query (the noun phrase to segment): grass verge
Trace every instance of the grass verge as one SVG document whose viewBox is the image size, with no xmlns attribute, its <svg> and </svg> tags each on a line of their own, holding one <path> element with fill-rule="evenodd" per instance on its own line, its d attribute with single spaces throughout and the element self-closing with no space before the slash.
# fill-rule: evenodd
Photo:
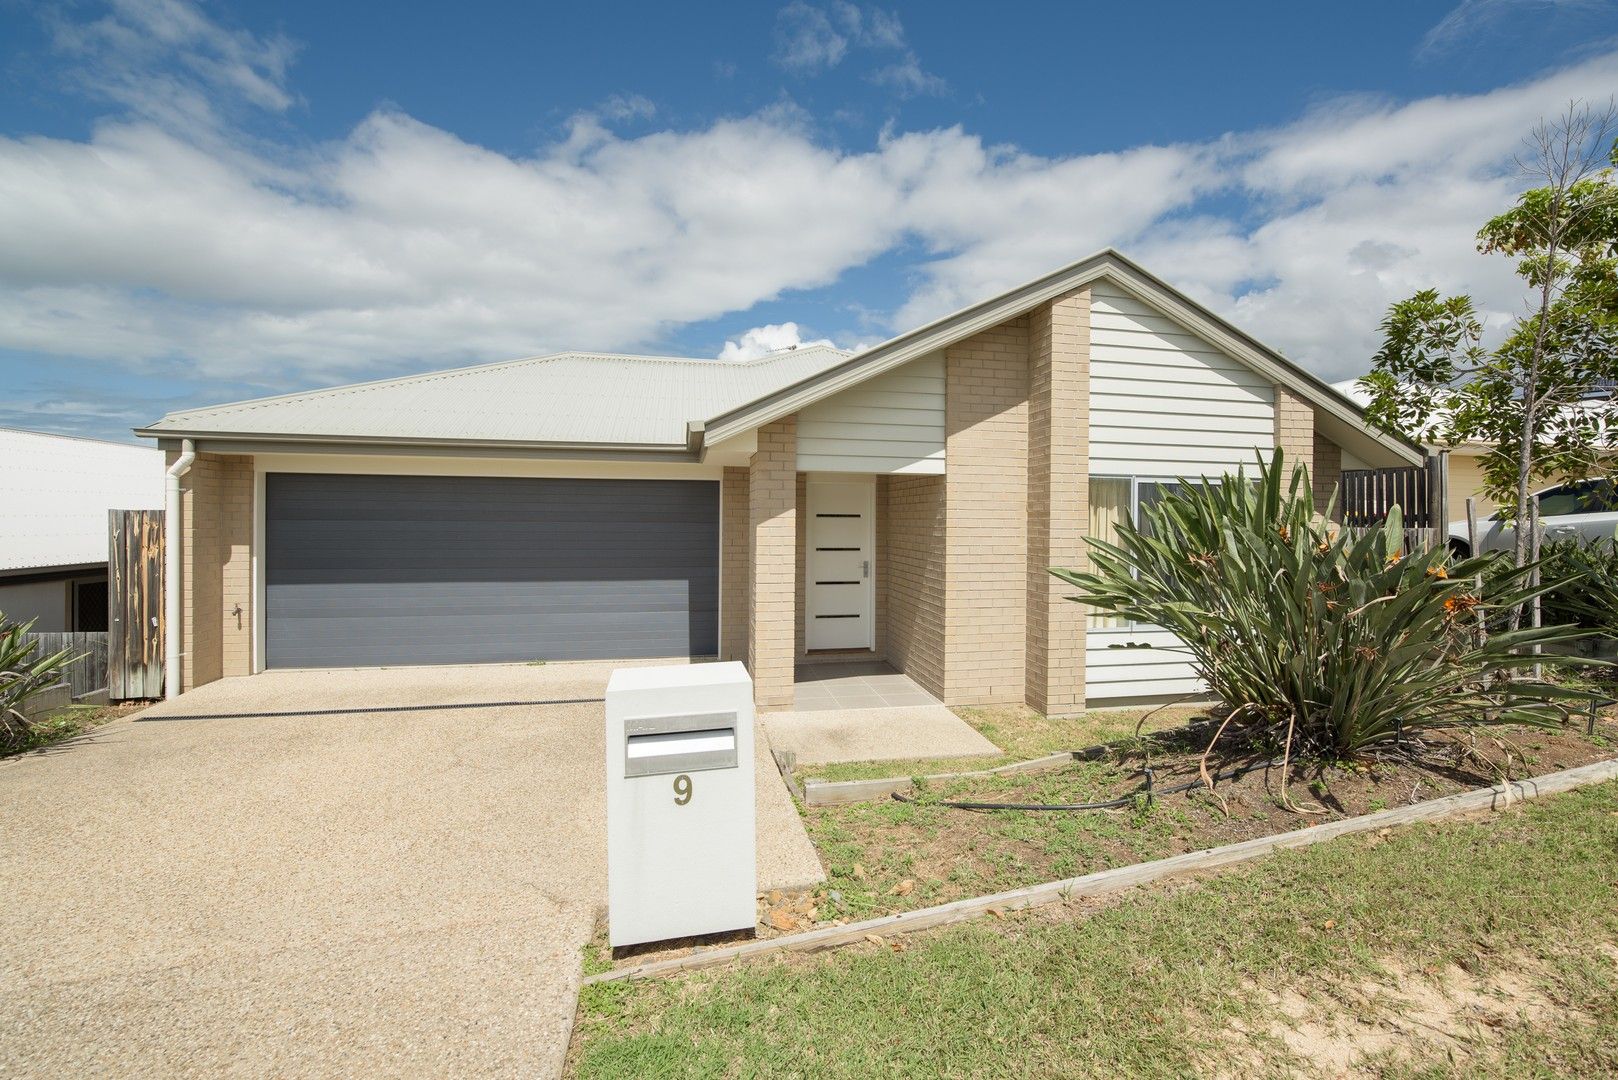
<svg viewBox="0 0 1618 1080">
<path fill-rule="evenodd" d="M 1144 734 L 1181 726 L 1206 713 L 1203 709 L 1190 707 L 1142 708 L 1090 712 L 1074 718 L 1051 718 L 1021 707 L 956 708 L 957 714 L 1003 751 L 1002 755 L 955 758 L 927 758 L 807 765 L 797 769 L 798 778 L 834 781 L 871 779 L 981 770 L 1063 751 L 1082 749 L 1131 737 L 1145 714 L 1151 714 L 1141 729 Z"/>
<path fill-rule="evenodd" d="M 1341 1075 L 1345 1076 L 1618 1075 L 1618 784 L 1607 784 L 1470 822 L 1422 826 L 1317 845 L 1196 883 L 1142 890 L 1102 904 L 1051 909 L 817 957 L 795 957 L 673 979 L 586 988 L 571 1061 L 577 1076 L 1129 1076 L 1133 1077 Z M 1499 1004 L 1484 1022 L 1470 1022 L 1481 1001 Z"/>
</svg>

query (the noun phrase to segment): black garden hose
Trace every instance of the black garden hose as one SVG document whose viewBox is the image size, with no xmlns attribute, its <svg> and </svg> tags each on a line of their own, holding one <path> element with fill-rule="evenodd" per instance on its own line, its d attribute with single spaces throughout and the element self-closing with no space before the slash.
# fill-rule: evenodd
<svg viewBox="0 0 1618 1080">
<path fill-rule="evenodd" d="M 1139 789 L 1125 796 L 1098 802 L 1070 804 L 982 802 L 941 800 L 934 804 L 952 808 L 974 810 L 1067 811 L 1086 811 L 1122 808 L 1134 804 L 1136 800 L 1144 796 L 1148 803 L 1158 796 L 1182 793 L 1205 785 L 1202 777 L 1167 788 L 1156 788 L 1155 771 L 1149 766 L 1137 771 L 1137 775 L 1145 775 L 1145 782 Z M 1240 766 L 1217 773 L 1212 778 L 1214 783 L 1240 777 L 1248 772 L 1280 765 L 1280 760 L 1272 760 Z M 892 792 L 894 800 L 917 805 L 919 800 L 900 792 Z"/>
</svg>

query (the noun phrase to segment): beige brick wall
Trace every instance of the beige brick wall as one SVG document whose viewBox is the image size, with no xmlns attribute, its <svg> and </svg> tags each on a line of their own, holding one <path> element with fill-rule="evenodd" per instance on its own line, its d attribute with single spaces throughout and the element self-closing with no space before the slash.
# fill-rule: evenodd
<svg viewBox="0 0 1618 1080">
<path fill-rule="evenodd" d="M 253 533 L 253 465 L 250 457 L 200 454 L 181 481 L 181 609 L 182 691 L 225 677 L 249 674 L 252 669 L 251 639 L 253 623 L 251 562 Z"/>
<path fill-rule="evenodd" d="M 1026 572 L 1027 650 L 1025 672 L 1027 705 L 1046 715 L 1068 715 L 1084 709 L 1085 616 L 1082 606 L 1065 599 L 1071 590 L 1048 572 L 1050 567 L 1082 568 L 1088 509 L 1090 296 L 1087 288 L 1048 304 L 1029 315 L 1027 497 L 1028 558 Z"/>
<path fill-rule="evenodd" d="M 253 592 L 252 565 L 254 529 L 253 514 L 254 492 L 254 472 L 252 458 L 243 456 L 221 457 L 219 480 L 219 532 L 222 590 L 220 614 L 221 620 L 222 675 L 226 677 L 252 674 Z"/>
<path fill-rule="evenodd" d="M 945 656 L 944 700 L 951 704 L 985 704 L 1023 702 L 1026 692 L 1025 664 L 1027 616 L 1028 318 L 1018 317 L 946 349 Z"/>
<path fill-rule="evenodd" d="M 885 517 L 886 541 L 879 549 L 885 588 L 887 613 L 885 639 L 888 661 L 938 698 L 945 697 L 945 476 L 884 476 L 879 496 L 879 519 Z"/>
<path fill-rule="evenodd" d="M 791 707 L 793 696 L 795 647 L 797 515 L 796 510 L 796 417 L 785 417 L 758 430 L 758 446 L 749 466 L 750 589 L 748 663 L 754 682 L 756 703 L 763 708 Z"/>
<path fill-rule="evenodd" d="M 1314 428 L 1313 410 L 1309 403 L 1284 386 L 1277 385 L 1275 389 L 1274 430 L 1276 446 L 1284 451 L 1286 472 L 1289 479 L 1295 465 L 1302 464 L 1313 474 Z"/>
<path fill-rule="evenodd" d="M 726 467 L 721 482 L 721 618 L 719 656 L 720 660 L 747 660 L 749 635 L 749 554 L 750 510 L 748 486 L 748 469 L 744 467 Z"/>
<path fill-rule="evenodd" d="M 1324 513 L 1341 480 L 1342 466 L 1342 453 L 1340 447 L 1316 432 L 1313 438 L 1313 468 L 1311 474 L 1316 513 Z M 1340 503 L 1334 510 L 1333 519 L 1341 521 Z"/>
</svg>

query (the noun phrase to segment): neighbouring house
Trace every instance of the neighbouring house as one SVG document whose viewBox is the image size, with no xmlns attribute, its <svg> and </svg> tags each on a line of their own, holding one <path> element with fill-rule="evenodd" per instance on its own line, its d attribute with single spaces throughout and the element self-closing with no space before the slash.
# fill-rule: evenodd
<svg viewBox="0 0 1618 1080">
<path fill-rule="evenodd" d="M 1449 516 L 1456 521 L 1464 520 L 1465 499 L 1472 498 L 1476 515 L 1480 520 L 1494 514 L 1500 505 L 1486 492 L 1483 472 L 1485 459 L 1497 450 L 1492 444 L 1468 441 L 1452 446 L 1435 445 L 1427 448 L 1430 453 L 1447 452 L 1448 470 Z M 1333 388 L 1362 407 L 1368 405 L 1371 395 L 1359 385 L 1359 379 L 1351 379 L 1332 384 Z M 1607 475 L 1611 466 L 1602 466 L 1593 476 Z"/>
<path fill-rule="evenodd" d="M 744 362 L 565 353 L 173 413 L 142 431 L 183 468 L 179 529 L 183 687 L 274 668 L 705 656 L 746 661 L 762 708 L 791 707 L 796 667 L 822 660 L 883 659 L 950 705 L 1025 703 L 1049 714 L 1186 693 L 1196 684 L 1177 654 L 1118 645 L 1164 639 L 1148 629 L 1091 621 L 1046 568 L 1084 564 L 1086 536 L 1104 536 L 1178 477 L 1219 477 L 1277 446 L 1313 468 L 1318 498 L 1325 499 L 1344 460 L 1375 467 L 1419 464 L 1420 449 L 1370 429 L 1354 403 L 1117 253 L 1106 251 L 856 354 L 812 346 Z"/>
<path fill-rule="evenodd" d="M 108 510 L 159 509 L 163 504 L 163 454 L 158 450 L 144 446 L 0 427 L 0 610 L 10 622 L 35 621 L 35 632 L 105 632 L 108 628 Z"/>
</svg>

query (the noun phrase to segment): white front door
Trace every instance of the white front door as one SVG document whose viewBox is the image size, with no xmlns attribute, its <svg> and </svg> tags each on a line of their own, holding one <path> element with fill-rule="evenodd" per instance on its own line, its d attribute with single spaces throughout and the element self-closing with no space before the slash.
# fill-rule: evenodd
<svg viewBox="0 0 1618 1080">
<path fill-rule="evenodd" d="M 875 481 L 820 481 L 809 479 L 806 489 L 806 648 L 811 650 L 873 648 Z"/>
</svg>

